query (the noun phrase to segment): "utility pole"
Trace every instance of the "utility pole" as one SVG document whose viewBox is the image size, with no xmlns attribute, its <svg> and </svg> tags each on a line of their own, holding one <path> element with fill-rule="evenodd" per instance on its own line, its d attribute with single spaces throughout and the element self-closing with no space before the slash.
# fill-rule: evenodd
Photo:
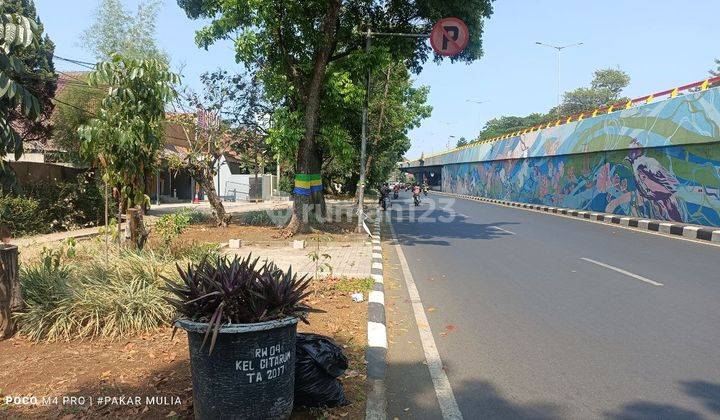
<svg viewBox="0 0 720 420">
<path fill-rule="evenodd" d="M 559 117 L 560 113 L 561 95 L 560 81 L 560 64 L 561 66 L 560 58 L 560 54 L 564 49 L 583 45 L 583 42 L 561 46 L 557 45 L 552 45 L 540 42 L 535 42 L 535 44 L 552 48 L 556 50 L 557 54 L 557 107 L 556 109 Z"/>
<path fill-rule="evenodd" d="M 371 78 L 371 69 L 368 64 L 365 83 L 365 94 L 362 115 L 361 145 L 360 156 L 360 173 L 358 185 L 358 217 L 357 232 L 360 233 L 364 231 L 363 225 L 364 221 L 364 209 L 365 175 L 366 152 L 368 131 L 368 114 L 370 90 Z M 371 40 L 373 36 L 384 36 L 414 38 L 428 38 L 430 34 L 393 33 L 383 32 L 372 32 L 369 27 L 365 33 L 366 40 L 365 45 L 365 52 L 367 57 L 369 57 L 371 46 Z"/>
</svg>

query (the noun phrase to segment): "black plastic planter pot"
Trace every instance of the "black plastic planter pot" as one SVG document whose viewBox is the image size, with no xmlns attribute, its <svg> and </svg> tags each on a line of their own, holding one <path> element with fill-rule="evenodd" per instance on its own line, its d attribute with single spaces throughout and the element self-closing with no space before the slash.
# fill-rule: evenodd
<svg viewBox="0 0 720 420">
<path fill-rule="evenodd" d="M 221 327 L 212 353 L 208 355 L 211 336 L 201 351 L 207 324 L 180 320 L 175 325 L 187 331 L 188 336 L 193 389 L 194 414 L 196 419 L 284 419 L 290 416 L 293 406 L 295 363 L 296 317 L 254 324 L 229 324 Z"/>
</svg>

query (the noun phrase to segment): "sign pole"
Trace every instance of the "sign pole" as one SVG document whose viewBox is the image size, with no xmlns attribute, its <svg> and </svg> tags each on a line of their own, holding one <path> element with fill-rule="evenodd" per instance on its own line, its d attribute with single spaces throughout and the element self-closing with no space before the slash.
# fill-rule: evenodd
<svg viewBox="0 0 720 420">
<path fill-rule="evenodd" d="M 432 33 L 419 34 L 415 33 L 373 32 L 368 28 L 366 32 L 365 53 L 369 57 L 372 36 L 380 36 L 414 38 L 429 38 L 434 49 L 439 55 L 452 56 L 461 52 L 467 45 L 469 39 L 468 28 L 462 20 L 455 18 L 445 18 L 438 22 L 433 29 Z M 371 68 L 368 64 L 365 82 L 365 94 L 362 115 L 361 146 L 360 155 L 360 172 L 358 186 L 358 217 L 357 232 L 360 233 L 364 231 L 363 225 L 364 221 L 364 197 L 366 180 L 365 173 L 367 140 L 368 132 L 368 115 L 371 75 Z"/>
<path fill-rule="evenodd" d="M 365 82 L 365 94 L 362 115 L 361 148 L 360 153 L 360 173 L 358 187 L 358 222 L 356 231 L 360 233 L 364 231 L 363 222 L 364 224 L 364 207 L 365 177 L 366 153 L 368 130 L 368 115 L 371 75 L 371 67 L 368 65 Z M 366 39 L 365 48 L 366 56 L 369 56 L 372 36 L 387 36 L 411 38 L 428 38 L 430 34 L 395 33 L 379 32 L 373 32 L 368 28 L 365 34 Z"/>
<path fill-rule="evenodd" d="M 363 232 L 364 214 L 364 201 L 365 179 L 366 151 L 368 128 L 368 116 L 371 69 L 368 62 L 365 83 L 365 92 L 362 116 L 360 166 L 358 190 L 358 218 L 357 233 Z M 365 47 L 366 57 L 369 57 L 372 33 L 369 27 L 366 34 L 366 40 Z"/>
</svg>

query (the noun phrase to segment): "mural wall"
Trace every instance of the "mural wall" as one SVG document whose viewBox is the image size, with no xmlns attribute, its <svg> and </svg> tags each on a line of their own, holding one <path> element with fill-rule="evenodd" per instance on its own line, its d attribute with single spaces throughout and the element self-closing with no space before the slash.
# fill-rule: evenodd
<svg viewBox="0 0 720 420">
<path fill-rule="evenodd" d="M 720 86 L 708 90 L 692 93 L 661 101 L 584 119 L 497 141 L 470 145 L 425 158 L 424 166 L 496 160 L 541 157 L 640 148 L 647 148 L 720 142 Z M 412 161 L 407 166 L 418 166 L 418 161 Z"/>
<path fill-rule="evenodd" d="M 702 144 L 647 148 L 637 147 L 629 149 L 590 153 L 445 165 L 442 173 L 443 191 L 530 203 L 705 225 L 720 226 L 720 143 Z"/>
</svg>

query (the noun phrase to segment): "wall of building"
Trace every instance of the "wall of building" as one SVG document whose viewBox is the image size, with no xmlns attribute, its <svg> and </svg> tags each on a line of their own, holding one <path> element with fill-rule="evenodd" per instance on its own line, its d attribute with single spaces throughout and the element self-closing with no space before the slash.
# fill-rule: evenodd
<svg viewBox="0 0 720 420">
<path fill-rule="evenodd" d="M 443 165 L 442 180 L 444 191 L 507 200 L 713 226 L 720 226 L 720 87 L 680 96 L 662 101 L 581 120 L 493 142 L 478 144 L 425 158 L 423 165 Z M 420 162 L 411 162 L 407 165 L 411 168 Z"/>
<path fill-rule="evenodd" d="M 720 143 L 613 151 L 582 154 L 447 165 L 443 169 L 443 191 L 515 201 L 681 222 L 714 226 L 720 226 Z"/>
</svg>

